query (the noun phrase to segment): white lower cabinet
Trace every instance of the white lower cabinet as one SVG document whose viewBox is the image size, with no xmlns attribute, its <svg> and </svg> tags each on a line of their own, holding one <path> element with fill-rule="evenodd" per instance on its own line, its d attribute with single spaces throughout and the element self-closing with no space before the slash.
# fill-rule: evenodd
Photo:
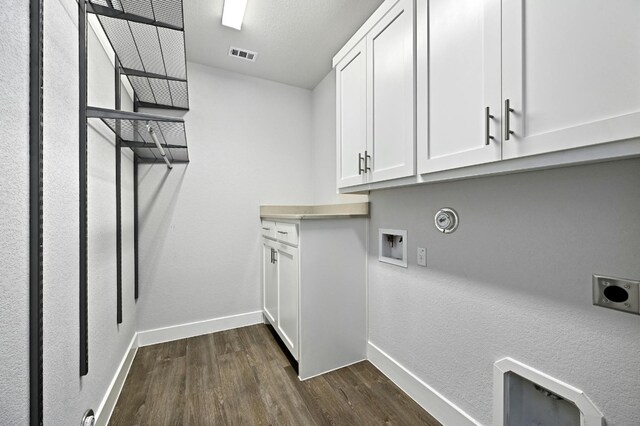
<svg viewBox="0 0 640 426">
<path fill-rule="evenodd" d="M 277 265 L 275 261 L 277 254 L 277 250 L 273 241 L 267 238 L 263 238 L 262 246 L 263 260 L 263 270 L 264 304 L 263 308 L 265 314 L 271 322 L 275 322 L 278 317 L 278 276 Z"/>
<path fill-rule="evenodd" d="M 305 379 L 366 359 L 366 218 L 351 218 L 347 219 L 263 221 L 263 228 L 272 228 L 275 223 L 275 236 L 263 229 L 262 248 L 263 307 L 265 320 L 271 325 L 298 364 L 300 378 Z"/>
<path fill-rule="evenodd" d="M 278 316 L 277 327 L 279 333 L 296 360 L 298 359 L 298 328 L 299 320 L 298 313 L 299 307 L 298 303 L 299 299 L 299 261 L 298 248 L 280 244 L 277 251 L 276 259 L 278 279 L 278 292 L 277 296 L 278 304 Z"/>
<path fill-rule="evenodd" d="M 298 361 L 299 353 L 298 343 L 299 329 L 299 271 L 298 224 L 263 221 L 262 255 L 263 273 L 262 279 L 263 285 L 263 309 L 268 322 L 274 327 L 294 358 Z M 265 232 L 273 228 L 274 232 Z"/>
</svg>

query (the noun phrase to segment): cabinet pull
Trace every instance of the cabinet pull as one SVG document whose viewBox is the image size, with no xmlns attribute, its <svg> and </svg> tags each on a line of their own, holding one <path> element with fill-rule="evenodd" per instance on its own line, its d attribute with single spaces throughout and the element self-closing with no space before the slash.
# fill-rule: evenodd
<svg viewBox="0 0 640 426">
<path fill-rule="evenodd" d="M 272 228 L 265 227 L 262 227 L 263 230 L 268 231 Z"/>
<path fill-rule="evenodd" d="M 494 116 L 490 114 L 490 107 L 486 107 L 485 112 L 485 145 L 490 145 L 490 141 L 496 139 L 490 134 L 490 130 L 491 120 L 494 119 Z"/>
<path fill-rule="evenodd" d="M 270 263 L 274 264 L 274 249 L 272 248 L 270 248 Z"/>
<path fill-rule="evenodd" d="M 365 173 L 372 171 L 369 165 L 369 161 L 371 160 L 371 156 L 369 154 L 368 156 L 368 151 L 365 150 Z"/>
<path fill-rule="evenodd" d="M 281 234 L 286 235 L 289 233 L 287 232 L 281 231 L 277 231 L 277 233 Z"/>
<path fill-rule="evenodd" d="M 362 162 L 364 159 L 361 153 L 358 153 L 358 167 L 359 175 L 363 175 L 361 174 L 365 172 L 365 171 L 362 167 Z"/>
<path fill-rule="evenodd" d="M 276 263 L 277 261 L 277 251 L 275 249 L 271 249 L 273 250 L 273 263 Z"/>
<path fill-rule="evenodd" d="M 505 127 L 505 141 L 509 141 L 510 139 L 510 135 L 514 134 L 514 133 L 510 128 L 510 113 L 512 113 L 516 111 L 510 107 L 510 100 L 506 98 L 505 103 L 504 119 Z"/>
</svg>

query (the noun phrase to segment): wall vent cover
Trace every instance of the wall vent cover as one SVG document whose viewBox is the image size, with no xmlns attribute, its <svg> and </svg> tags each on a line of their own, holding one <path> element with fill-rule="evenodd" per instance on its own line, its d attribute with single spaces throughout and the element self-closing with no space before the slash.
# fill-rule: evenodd
<svg viewBox="0 0 640 426">
<path fill-rule="evenodd" d="M 506 357 L 494 363 L 494 424 L 507 426 L 516 425 L 551 425 L 600 426 L 605 424 L 604 416 L 584 392 L 574 387 L 511 358 Z"/>
<path fill-rule="evenodd" d="M 229 49 L 229 56 L 236 57 L 240 59 L 247 60 L 245 61 L 255 62 L 258 54 L 257 52 L 250 51 L 245 49 L 241 49 L 236 47 L 231 46 Z"/>
</svg>

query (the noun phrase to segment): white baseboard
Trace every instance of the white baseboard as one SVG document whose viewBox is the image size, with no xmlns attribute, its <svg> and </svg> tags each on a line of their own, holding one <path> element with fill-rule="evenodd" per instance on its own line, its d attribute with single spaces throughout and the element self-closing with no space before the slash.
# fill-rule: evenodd
<svg viewBox="0 0 640 426">
<path fill-rule="evenodd" d="M 366 357 L 365 359 L 356 360 L 337 367 L 335 367 L 323 372 L 313 374 L 307 377 L 303 377 L 299 375 L 299 377 L 300 381 L 304 381 L 327 374 L 340 369 L 345 368 L 358 363 L 365 361 L 367 361 Z"/>
<path fill-rule="evenodd" d="M 481 426 L 481 424 L 475 420 L 446 398 L 416 376 L 379 348 L 372 343 L 368 341 L 367 351 L 367 355 L 370 362 L 436 419 L 446 426 Z"/>
<path fill-rule="evenodd" d="M 137 332 L 138 340 L 138 344 L 140 347 L 197 336 L 256 324 L 263 323 L 263 311 L 256 311 L 247 313 L 217 318 L 173 326 Z"/>
<path fill-rule="evenodd" d="M 100 406 L 96 412 L 96 426 L 106 426 L 114 409 L 128 373 L 135 357 L 138 347 L 136 334 L 134 334 L 127 351 L 120 364 L 113 379 L 112 380 Z"/>
</svg>

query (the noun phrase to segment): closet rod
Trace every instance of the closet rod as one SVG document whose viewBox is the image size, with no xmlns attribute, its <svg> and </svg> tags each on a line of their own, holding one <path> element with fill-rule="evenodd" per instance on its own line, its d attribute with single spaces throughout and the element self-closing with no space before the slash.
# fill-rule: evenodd
<svg viewBox="0 0 640 426">
<path fill-rule="evenodd" d="M 173 166 L 166 156 L 166 154 L 157 137 L 153 129 L 148 121 L 146 126 L 148 132 L 152 138 L 162 157 L 166 164 L 169 169 L 172 169 Z"/>
</svg>

